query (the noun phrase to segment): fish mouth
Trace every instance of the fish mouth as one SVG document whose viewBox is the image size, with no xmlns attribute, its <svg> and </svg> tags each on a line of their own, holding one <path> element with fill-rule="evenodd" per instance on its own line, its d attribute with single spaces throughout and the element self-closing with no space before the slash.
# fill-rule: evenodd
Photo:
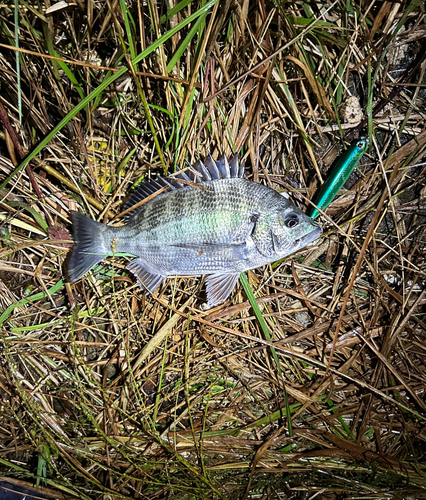
<svg viewBox="0 0 426 500">
<path fill-rule="evenodd" d="M 315 228 L 315 229 L 296 241 L 295 243 L 297 244 L 299 249 L 300 249 L 319 238 L 322 234 L 322 228 L 319 226 Z"/>
</svg>

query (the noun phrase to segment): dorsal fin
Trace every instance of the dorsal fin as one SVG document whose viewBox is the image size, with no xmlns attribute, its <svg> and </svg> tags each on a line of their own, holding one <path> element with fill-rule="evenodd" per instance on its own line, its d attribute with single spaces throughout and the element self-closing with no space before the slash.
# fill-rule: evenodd
<svg viewBox="0 0 426 500">
<path fill-rule="evenodd" d="M 244 178 L 244 163 L 239 164 L 238 155 L 234 155 L 229 162 L 225 154 L 223 154 L 216 162 L 210 155 L 203 161 L 199 160 L 184 171 L 178 170 L 176 174 L 170 175 L 166 177 L 157 177 L 148 181 L 143 181 L 133 192 L 122 207 L 122 211 L 127 210 L 158 191 L 162 188 L 166 187 L 170 190 L 183 189 L 192 188 L 186 183 L 202 183 L 207 181 L 234 178 Z M 128 220 L 142 209 L 143 205 L 128 213 L 125 217 Z M 179 180 L 186 181 L 180 184 Z M 162 192 L 159 196 L 163 196 Z"/>
<path fill-rule="evenodd" d="M 161 189 L 165 187 L 175 189 L 175 187 L 171 185 L 171 183 L 167 182 L 168 179 L 159 177 L 148 181 L 143 181 L 132 193 L 122 207 L 122 211 L 126 211 L 132 207 L 132 206 L 136 205 L 153 194 L 157 192 Z M 124 216 L 125 220 L 129 220 L 137 213 L 142 209 L 143 205 L 133 210 Z M 162 194 L 158 195 L 161 196 Z"/>
<path fill-rule="evenodd" d="M 234 155 L 230 162 L 230 174 L 231 178 L 242 177 L 244 177 L 244 164 L 241 165 L 242 169 L 242 173 L 240 176 L 239 167 L 238 156 Z"/>
<path fill-rule="evenodd" d="M 228 160 L 225 154 L 221 154 L 223 155 L 216 161 L 216 164 L 223 179 L 224 178 L 230 178 L 230 169 L 229 165 Z"/>
<path fill-rule="evenodd" d="M 215 161 L 211 156 L 212 155 L 208 155 L 205 160 L 204 164 L 209 172 L 212 179 L 213 180 L 218 180 L 222 177 L 221 176 L 219 169 L 216 162 Z"/>
<path fill-rule="evenodd" d="M 214 160 L 211 155 L 207 156 L 204 162 L 199 160 L 190 168 L 201 175 L 201 181 L 215 180 L 231 178 L 244 178 L 244 163 L 239 164 L 238 155 L 234 155 L 229 162 L 225 154 L 223 154 L 218 160 Z"/>
<path fill-rule="evenodd" d="M 204 181 L 208 181 L 212 180 L 212 179 L 209 172 L 203 163 L 199 160 L 193 165 L 193 167 L 200 175 L 202 180 Z"/>
</svg>

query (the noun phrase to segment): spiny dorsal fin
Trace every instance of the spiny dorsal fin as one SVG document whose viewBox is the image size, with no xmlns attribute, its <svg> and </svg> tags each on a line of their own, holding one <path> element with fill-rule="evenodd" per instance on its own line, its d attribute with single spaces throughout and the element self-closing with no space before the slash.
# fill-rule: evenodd
<svg viewBox="0 0 426 500">
<path fill-rule="evenodd" d="M 126 211 L 135 205 L 157 192 L 161 189 L 165 187 L 175 189 L 165 178 L 158 177 L 156 179 L 148 181 L 143 181 L 133 192 L 124 204 L 121 211 Z M 131 219 L 132 217 L 142 209 L 143 205 L 129 212 L 124 218 L 127 220 Z M 161 196 L 162 194 L 158 195 Z"/>
<path fill-rule="evenodd" d="M 228 160 L 225 154 L 221 154 L 223 155 L 216 161 L 216 164 L 223 179 L 224 178 L 230 178 L 230 169 L 229 165 Z"/>
<path fill-rule="evenodd" d="M 157 177 L 152 180 L 142 182 L 135 190 L 124 204 L 122 211 L 125 211 L 158 191 L 162 188 L 167 187 L 171 190 L 190 188 L 191 187 L 187 182 L 199 184 L 207 181 L 234 178 L 244 178 L 244 163 L 239 164 L 238 155 L 234 155 L 229 162 L 224 153 L 218 160 L 214 160 L 210 154 L 203 162 L 199 160 L 184 171 L 178 170 L 176 174 L 170 175 L 166 177 Z M 125 218 L 129 220 L 142 209 L 143 205 L 128 213 Z M 180 184 L 179 180 L 186 181 Z M 159 196 L 163 196 L 162 192 Z"/>
</svg>

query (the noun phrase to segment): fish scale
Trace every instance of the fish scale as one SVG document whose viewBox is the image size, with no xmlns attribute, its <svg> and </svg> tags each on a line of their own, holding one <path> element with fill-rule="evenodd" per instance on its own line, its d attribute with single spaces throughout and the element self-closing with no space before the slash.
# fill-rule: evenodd
<svg viewBox="0 0 426 500">
<path fill-rule="evenodd" d="M 190 175 L 180 171 L 175 177 L 159 178 L 149 183 L 142 183 L 123 208 L 129 208 L 165 186 L 170 188 L 128 214 L 125 225 L 116 227 L 98 223 L 76 212 L 72 213 L 75 243 L 68 267 L 68 275 L 71 282 L 77 281 L 97 263 L 106 257 L 115 253 L 127 253 L 137 257 L 126 266 L 138 279 L 143 288 L 152 293 L 169 275 L 207 275 L 207 305 L 211 307 L 227 299 L 238 280 L 239 273 L 280 259 L 302 248 L 321 235 L 321 229 L 318 224 L 300 210 L 289 200 L 267 186 L 244 179 L 244 170 L 234 158 L 229 162 L 223 157 L 215 162 L 210 156 L 204 164 L 199 161 L 193 166 Z"/>
<path fill-rule="evenodd" d="M 178 191 L 165 198 L 161 196 L 147 204 L 146 209 L 137 213 L 133 220 L 134 228 L 128 238 L 133 238 L 142 232 L 145 237 L 140 239 L 140 246 L 148 246 L 153 242 L 167 244 L 173 243 L 179 235 L 180 242 L 225 243 L 235 242 L 235 238 L 243 229 L 244 225 L 249 224 L 250 217 L 257 209 L 264 186 L 241 179 L 228 179 L 223 181 L 210 181 L 203 184 L 203 189 L 198 189 Z M 245 194 L 244 184 L 254 185 L 259 193 Z M 194 207 L 198 208 L 194 214 Z"/>
</svg>

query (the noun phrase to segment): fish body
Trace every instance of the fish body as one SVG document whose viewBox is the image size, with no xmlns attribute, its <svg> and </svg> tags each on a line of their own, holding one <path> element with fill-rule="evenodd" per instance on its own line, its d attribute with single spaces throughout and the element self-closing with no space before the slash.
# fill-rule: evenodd
<svg viewBox="0 0 426 500">
<path fill-rule="evenodd" d="M 211 307 L 225 300 L 233 289 L 241 272 L 261 266 L 284 257 L 302 248 L 319 237 L 322 232 L 320 226 L 300 210 L 290 201 L 269 187 L 244 179 L 244 171 L 235 156 L 230 162 L 224 156 L 216 162 L 210 157 L 203 163 L 199 161 L 187 172 L 181 172 L 175 177 L 161 178 L 141 185 L 130 198 L 124 208 L 128 209 L 165 186 L 169 189 L 129 213 L 125 225 L 118 227 L 98 223 L 76 212 L 72 213 L 75 242 L 68 268 L 68 275 L 71 282 L 75 282 L 104 258 L 115 253 L 127 253 L 137 256 L 126 267 L 136 275 L 144 288 L 152 292 L 170 275 L 207 275 L 207 305 Z"/>
</svg>

